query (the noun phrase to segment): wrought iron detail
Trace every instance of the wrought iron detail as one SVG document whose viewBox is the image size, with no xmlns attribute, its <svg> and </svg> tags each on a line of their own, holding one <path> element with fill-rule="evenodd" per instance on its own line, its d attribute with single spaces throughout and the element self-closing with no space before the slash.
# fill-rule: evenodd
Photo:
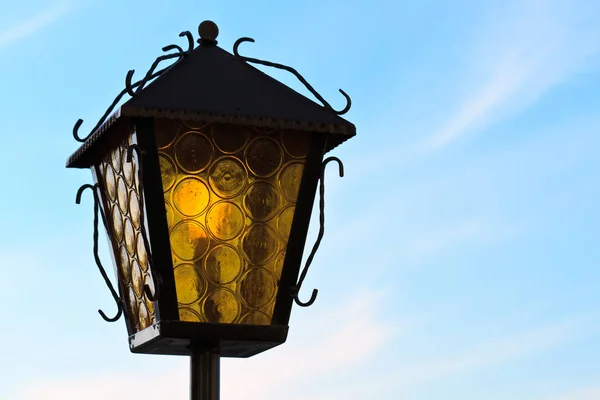
<svg viewBox="0 0 600 400">
<path fill-rule="evenodd" d="M 185 57 L 191 54 L 194 50 L 194 38 L 191 32 L 185 31 L 178 35 L 187 39 L 187 50 L 176 44 L 168 45 L 162 48 L 163 52 L 168 53 L 157 57 L 142 79 L 133 83 L 133 76 L 136 70 L 128 70 L 125 79 L 125 87 L 116 97 L 87 136 L 81 137 L 78 132 L 84 121 L 79 118 L 74 125 L 72 132 L 74 139 L 81 143 L 86 142 L 106 121 L 116 107 L 126 94 L 134 97 L 142 91 L 148 83 L 169 70 Z M 243 37 L 235 42 L 233 48 L 234 55 L 245 62 L 258 64 L 284 70 L 293 74 L 313 95 L 325 108 L 339 115 L 343 115 L 350 110 L 352 102 L 348 94 L 340 88 L 339 92 L 346 98 L 346 106 L 340 110 L 335 110 L 308 82 L 304 77 L 293 68 L 285 65 L 240 55 L 238 50 L 241 43 L 246 42 L 255 42 L 253 38 Z M 204 21 L 198 29 L 200 36 L 197 43 L 218 43 L 215 39 L 218 34 L 218 27 L 210 21 Z M 173 63 L 166 67 L 156 71 L 160 63 L 172 59 L 176 59 Z M 206 24 L 203 31 L 202 24 Z"/>
<path fill-rule="evenodd" d="M 98 216 L 99 212 L 106 229 L 107 225 L 106 218 L 100 206 L 100 202 L 97 191 L 99 190 L 98 184 L 93 185 L 87 184 L 81 186 L 77 192 L 76 199 L 76 204 L 80 204 L 82 192 L 87 189 L 92 189 L 94 198 L 94 215 L 93 246 L 94 259 L 99 270 L 117 306 L 117 313 L 114 317 L 110 318 L 99 308 L 98 312 L 105 321 L 110 322 L 115 322 L 120 318 L 123 312 L 123 304 L 122 300 L 117 293 L 108 277 L 99 257 L 98 252 Z"/>
<path fill-rule="evenodd" d="M 246 42 L 255 42 L 254 39 L 247 37 L 242 37 L 235 41 L 233 48 L 233 52 L 235 56 L 246 62 L 258 64 L 287 71 L 293 74 L 313 95 L 316 98 L 321 102 L 324 107 L 339 115 L 342 115 L 346 113 L 350 110 L 352 104 L 351 99 L 347 93 L 341 89 L 338 90 L 346 98 L 346 106 L 341 110 L 336 110 L 312 87 L 304 77 L 293 68 L 285 65 L 259 59 L 242 56 L 240 55 L 238 50 L 241 43 Z"/>
<path fill-rule="evenodd" d="M 133 152 L 136 152 L 138 163 L 138 176 L 140 211 L 140 230 L 148 258 L 148 263 L 154 286 L 154 294 L 148 284 L 144 284 L 143 290 L 145 294 L 150 301 L 157 301 L 160 295 L 160 287 L 162 283 L 162 278 L 154 266 L 148 238 L 146 231 L 145 224 L 143 176 L 143 157 L 145 153 L 138 145 L 135 144 L 128 147 L 126 157 L 127 162 L 132 162 Z"/>
<path fill-rule="evenodd" d="M 172 50 L 176 50 L 176 52 L 159 56 L 153 63 L 148 71 L 142 79 L 132 83 L 132 81 L 135 70 L 129 70 L 126 76 L 125 83 L 125 87 L 116 97 L 94 127 L 86 137 L 82 138 L 79 136 L 78 132 L 84 120 L 80 119 L 75 123 L 73 130 L 73 136 L 77 142 L 84 142 L 104 123 L 115 107 L 121 100 L 125 94 L 129 94 L 131 97 L 135 97 L 145 86 L 149 82 L 161 75 L 172 67 L 182 59 L 190 54 L 194 49 L 194 38 L 190 31 L 184 31 L 179 34 L 180 37 L 186 37 L 188 44 L 188 48 L 184 50 L 179 46 L 174 44 L 166 46 L 162 48 L 163 52 L 168 52 Z M 162 61 L 175 58 L 177 59 L 174 63 L 158 71 L 154 71 Z"/>
<path fill-rule="evenodd" d="M 329 157 L 322 162 L 322 167 L 321 171 L 319 193 L 320 197 L 319 208 L 320 209 L 319 220 L 320 226 L 318 235 L 297 283 L 292 289 L 292 296 L 297 305 L 304 307 L 307 307 L 313 304 L 316 299 L 318 293 L 318 289 L 313 289 L 310 299 L 306 302 L 302 302 L 298 297 L 302 284 L 307 274 L 309 268 L 319 247 L 324 234 L 325 218 L 324 214 L 325 204 L 325 191 L 324 178 L 326 167 L 329 162 L 335 161 L 338 165 L 340 178 L 344 176 L 344 167 L 342 161 L 336 157 Z"/>
</svg>

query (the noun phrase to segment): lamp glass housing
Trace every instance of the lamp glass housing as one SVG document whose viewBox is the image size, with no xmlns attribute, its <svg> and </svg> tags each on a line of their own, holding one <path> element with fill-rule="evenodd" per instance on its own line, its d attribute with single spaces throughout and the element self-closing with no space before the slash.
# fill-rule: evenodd
<svg viewBox="0 0 600 400">
<path fill-rule="evenodd" d="M 102 187 L 102 208 L 108 235 L 113 249 L 113 260 L 115 265 L 129 333 L 132 334 L 141 331 L 156 322 L 155 304 L 145 296 L 143 288 L 146 284 L 154 288 L 150 267 L 149 255 L 142 236 L 142 208 L 138 164 L 138 160 L 134 157 L 128 162 L 127 157 L 128 147 L 136 143 L 135 133 L 122 136 L 120 142 L 104 155 L 101 162 L 93 167 L 95 181 Z"/>
<path fill-rule="evenodd" d="M 161 118 L 143 119 L 144 123 L 124 123 L 115 128 L 114 139 L 92 169 L 101 190 L 101 203 L 110 241 L 129 333 L 133 335 L 165 319 L 194 323 L 252 325 L 286 325 L 290 305 L 283 305 L 283 318 L 274 319 L 276 304 L 283 297 L 278 292 L 284 286 L 286 291 L 295 281 L 297 273 L 287 273 L 286 285 L 281 284 L 289 240 L 296 213 L 296 205 L 309 153 L 315 148 L 315 136 L 309 132 Z M 166 294 L 152 302 L 144 292 L 144 284 L 154 290 L 150 258 L 160 251 L 168 253 L 161 263 L 154 257 L 154 268 L 166 279 L 160 290 Z M 305 202 L 304 224 L 307 228 L 318 175 L 312 174 L 310 186 L 312 193 Z M 145 155 L 141 161 L 135 153 L 131 160 L 127 159 L 128 147 L 137 144 Z M 319 165 L 324 150 L 317 145 L 317 156 L 311 164 Z M 297 255 L 287 264 L 299 269 L 300 260 Z M 301 256 L 304 240 L 297 243 L 295 253 Z M 171 312 L 174 307 L 169 301 L 176 301 L 176 316 Z M 144 172 L 140 173 L 140 162 Z"/>
<path fill-rule="evenodd" d="M 163 187 L 180 321 L 264 325 L 271 323 L 299 188 L 310 143 L 310 134 L 303 132 L 288 132 L 277 129 L 259 130 L 255 128 L 221 124 L 193 124 L 164 119 L 155 121 L 155 135 Z"/>
</svg>

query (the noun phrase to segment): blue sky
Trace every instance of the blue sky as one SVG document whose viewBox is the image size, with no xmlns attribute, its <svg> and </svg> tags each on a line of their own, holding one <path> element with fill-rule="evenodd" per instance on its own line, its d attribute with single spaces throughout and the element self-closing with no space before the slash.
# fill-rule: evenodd
<svg viewBox="0 0 600 400">
<path fill-rule="evenodd" d="M 123 85 L 127 70 L 145 71 L 165 44 L 184 44 L 177 35 L 210 18 L 220 26 L 219 44 L 229 51 L 237 37 L 250 36 L 257 42 L 241 46 L 242 54 L 294 66 L 336 109 L 345 104 L 338 87 L 352 95 L 353 107 L 346 117 L 357 125 L 358 136 L 331 153 L 345 161 L 346 177 L 338 178 L 333 167 L 327 174 L 327 231 L 304 287 L 321 289 L 314 307 L 294 310 L 287 344 L 251 359 L 222 361 L 223 399 L 275 399 L 288 390 L 290 400 L 340 399 L 483 400 L 596 400 L 600 398 L 600 211 L 600 3 L 594 1 L 539 0 L 420 2 L 308 0 L 303 2 L 261 1 L 178 2 L 177 8 L 159 1 L 27 0 L 0 4 L 0 174 L 4 183 L 0 206 L 0 302 L 2 306 L 0 399 L 128 399 L 161 395 L 178 400 L 188 398 L 188 359 L 129 354 L 124 323 L 106 324 L 95 311 L 100 307 L 111 314 L 114 305 L 92 261 L 92 208 L 88 198 L 80 207 L 73 203 L 77 187 L 92 180 L 89 171 L 64 169 L 65 160 L 77 146 L 70 133 L 75 120 L 84 118 L 83 132 L 91 128 Z M 306 95 L 300 84 L 284 72 L 266 71 Z M 110 260 L 104 243 L 102 258 Z"/>
</svg>

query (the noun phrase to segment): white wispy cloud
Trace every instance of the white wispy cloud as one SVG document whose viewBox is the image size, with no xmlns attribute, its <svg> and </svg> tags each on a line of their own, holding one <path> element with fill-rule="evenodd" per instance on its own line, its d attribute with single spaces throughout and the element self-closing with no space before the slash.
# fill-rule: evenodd
<svg viewBox="0 0 600 400">
<path fill-rule="evenodd" d="M 590 56 L 600 53 L 600 27 L 598 23 L 600 10 L 583 7 L 574 2 L 567 2 L 551 0 L 530 0 L 517 3 L 507 12 L 494 14 L 487 24 L 493 27 L 481 32 L 479 50 L 466 58 L 473 58 L 473 64 L 480 65 L 473 75 L 480 78 L 473 91 L 459 103 L 457 110 L 440 128 L 423 143 L 423 150 L 428 151 L 443 147 L 471 131 L 521 111 L 532 104 L 550 89 L 587 66 Z"/>
<path fill-rule="evenodd" d="M 52 24 L 66 14 L 70 9 L 70 4 L 64 0 L 60 0 L 54 2 L 46 9 L 39 13 L 33 15 L 26 19 L 17 22 L 13 25 L 0 30 L 0 48 L 8 46 L 40 31 Z"/>
<path fill-rule="evenodd" d="M 424 360 L 401 367 L 392 374 L 390 381 L 390 386 L 405 390 L 441 379 L 480 370 L 484 368 L 503 364 L 545 352 L 570 342 L 585 333 L 585 327 L 589 325 L 590 316 L 585 316 L 532 330 L 518 333 L 502 338 L 483 343 L 452 355 L 446 355 Z"/>
</svg>

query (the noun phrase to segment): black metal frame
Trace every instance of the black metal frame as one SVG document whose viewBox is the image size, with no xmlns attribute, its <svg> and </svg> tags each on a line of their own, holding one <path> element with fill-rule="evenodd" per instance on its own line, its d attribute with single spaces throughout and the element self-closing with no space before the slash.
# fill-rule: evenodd
<svg viewBox="0 0 600 400">
<path fill-rule="evenodd" d="M 142 79 L 132 83 L 132 78 L 135 72 L 133 69 L 128 71 L 125 80 L 125 87 L 116 97 L 91 131 L 85 138 L 81 138 L 78 133 L 79 129 L 84 122 L 82 119 L 78 119 L 73 128 L 73 136 L 76 141 L 83 143 L 92 136 L 92 134 L 102 126 L 116 106 L 121 100 L 126 93 L 134 97 L 143 89 L 147 83 L 163 74 L 171 68 L 184 57 L 189 55 L 194 50 L 194 44 L 193 35 L 188 31 L 184 31 L 179 34 L 180 37 L 186 37 L 188 41 L 188 48 L 185 52 L 180 46 L 173 44 L 163 47 L 161 51 L 166 52 L 173 50 L 177 50 L 177 52 L 157 57 L 150 68 Z M 177 58 L 175 62 L 167 67 L 155 72 L 155 68 L 163 61 L 167 60 Z"/>
<path fill-rule="evenodd" d="M 68 160 L 68 165 L 75 165 L 87 146 L 95 142 L 109 128 L 112 123 L 118 119 L 120 115 L 110 115 L 126 94 L 135 97 L 141 93 L 148 83 L 159 77 L 171 69 L 194 51 L 194 38 L 191 32 L 183 31 L 178 36 L 187 38 L 187 50 L 175 44 L 168 45 L 162 48 L 162 52 L 177 51 L 157 57 L 142 79 L 132 83 L 135 70 L 128 70 L 125 80 L 125 87 L 116 97 L 87 136 L 79 137 L 79 130 L 84 121 L 80 118 L 75 123 L 72 133 L 75 140 L 84 144 L 81 149 Z M 326 109 L 338 115 L 343 115 L 350 110 L 352 103 L 350 96 L 340 88 L 339 90 L 346 100 L 346 104 L 342 110 L 335 110 L 324 98 L 320 93 L 316 91 L 300 73 L 293 68 L 286 65 L 240 55 L 239 50 L 240 44 L 246 42 L 255 42 L 253 38 L 243 37 L 234 42 L 233 51 L 235 57 L 247 63 L 257 64 L 284 70 L 293 74 L 322 105 Z M 216 45 L 217 41 L 213 39 L 218 35 L 218 27 L 210 21 L 204 21 L 198 28 L 200 38 L 196 41 L 202 45 Z M 154 110 L 149 113 L 159 114 L 164 112 L 168 115 L 178 111 L 186 113 L 193 117 L 193 110 Z M 246 124 L 259 123 L 264 124 L 265 119 L 261 116 L 250 121 L 245 117 L 240 121 Z M 156 71 L 156 69 L 161 62 L 174 59 L 173 63 L 166 67 Z M 205 114 L 204 116 L 214 121 L 215 115 Z M 215 30 L 210 33 L 214 38 L 202 36 L 211 30 Z M 207 23 L 208 30 L 202 31 L 201 25 Z M 137 115 L 146 117 L 151 115 Z"/>
<path fill-rule="evenodd" d="M 329 157 L 322 162 L 321 166 L 321 170 L 319 190 L 319 233 L 298 280 L 297 284 L 292 289 L 293 298 L 297 305 L 304 307 L 308 307 L 313 304 L 316 299 L 318 293 L 318 289 L 313 289 L 310 299 L 306 302 L 299 301 L 299 292 L 310 267 L 322 240 L 324 235 L 325 225 L 325 215 L 324 211 L 325 207 L 325 192 L 324 177 L 326 168 L 328 163 L 333 161 L 337 162 L 339 170 L 339 176 L 344 177 L 344 169 L 343 164 L 339 158 L 335 157 Z"/>
<path fill-rule="evenodd" d="M 134 150 L 137 155 L 141 203 L 142 229 L 156 291 L 152 294 L 146 286 L 145 293 L 151 301 L 157 300 L 155 310 L 156 323 L 140 332 L 134 332 L 127 319 L 131 351 L 138 353 L 177 354 L 189 354 L 190 343 L 203 343 L 217 345 L 224 357 L 248 357 L 283 343 L 287 337 L 288 327 L 293 301 L 302 306 L 309 306 L 314 302 L 317 292 L 315 288 L 309 301 L 305 303 L 298 299 L 299 291 L 323 236 L 324 228 L 324 171 L 327 163 L 334 160 L 339 163 L 341 176 L 343 176 L 343 167 L 339 159 L 332 157 L 322 161 L 326 146 L 326 137 L 315 132 L 311 136 L 311 144 L 306 160 L 290 234 L 271 326 L 227 324 L 195 323 L 180 321 L 175 284 L 174 274 L 158 154 L 155 137 L 154 120 L 150 118 L 135 118 L 129 127 L 130 134 L 134 134 L 136 143 L 127 149 L 127 160 L 131 161 Z M 301 263 L 317 188 L 320 180 L 320 223 L 319 234 L 305 265 L 300 274 Z M 98 264 L 97 251 L 97 212 L 101 215 L 108 233 L 112 231 L 106 220 L 98 193 L 104 190 L 101 179 L 94 185 L 85 185 L 78 191 L 77 203 L 84 188 L 94 188 L 94 254 Z M 112 288 L 102 266 L 97 264 L 119 307 L 117 317 L 109 318 L 100 313 L 108 321 L 116 321 L 123 311 L 122 300 Z M 119 279 L 119 294 L 123 290 Z"/>
<path fill-rule="evenodd" d="M 287 71 L 293 74 L 311 93 L 316 98 L 321 102 L 324 107 L 337 114 L 342 115 L 346 113 L 350 110 L 352 102 L 350 96 L 340 88 L 339 91 L 346 99 L 346 106 L 341 110 L 335 110 L 308 82 L 302 75 L 293 68 L 285 65 L 264 60 L 242 56 L 238 53 L 239 45 L 244 42 L 255 42 L 254 39 L 247 37 L 240 38 L 234 43 L 233 50 L 234 55 L 246 62 L 258 64 Z"/>
<path fill-rule="evenodd" d="M 105 214 L 100 205 L 101 201 L 98 194 L 99 188 L 98 183 L 94 184 L 95 185 L 87 184 L 82 185 L 77 192 L 76 197 L 76 204 L 80 204 L 83 191 L 87 189 L 91 189 L 93 193 L 94 206 L 93 235 L 93 251 L 95 262 L 117 306 L 117 314 L 113 317 L 109 317 L 99 308 L 98 312 L 105 321 L 110 322 L 115 322 L 120 318 L 123 313 L 123 301 L 119 290 L 119 294 L 116 292 L 101 262 L 98 252 L 98 239 L 99 235 L 98 228 L 98 214 L 100 214 L 103 222 L 104 227 L 108 230 L 108 226 Z"/>
<path fill-rule="evenodd" d="M 335 157 L 323 160 L 324 155 L 332 146 L 322 125 L 295 126 L 293 130 L 311 132 L 310 146 L 299 191 L 271 325 L 266 326 L 231 324 L 196 323 L 180 321 L 160 167 L 155 135 L 154 118 L 162 114 L 163 110 L 148 110 L 138 114 L 110 114 L 126 93 L 133 97 L 139 96 L 148 83 L 166 72 L 194 51 L 193 35 L 186 30 L 178 36 L 187 38 L 188 48 L 184 50 L 175 44 L 163 48 L 164 52 L 177 51 L 157 58 L 142 79 L 133 83 L 134 69 L 127 72 L 125 86 L 86 138 L 79 137 L 78 131 L 83 121 L 78 119 L 73 130 L 73 137 L 80 142 L 85 142 L 67 163 L 71 167 L 91 166 L 94 175 L 98 175 L 98 164 L 103 155 L 102 147 L 112 150 L 125 135 L 135 134 L 136 143 L 127 149 L 127 161 L 131 162 L 135 151 L 137 158 L 141 208 L 142 234 L 149 258 L 149 265 L 155 288 L 154 293 L 145 285 L 144 292 L 151 301 L 155 301 L 155 324 L 137 333 L 126 318 L 131 351 L 137 353 L 177 354 L 190 355 L 191 347 L 201 344 L 218 348 L 222 357 L 248 357 L 283 343 L 287 337 L 291 309 L 294 301 L 301 306 L 310 306 L 315 300 L 317 293 L 316 288 L 307 302 L 299 300 L 299 292 L 322 239 L 324 231 L 324 171 L 328 162 L 337 161 L 343 177 L 343 164 Z M 338 112 L 294 69 L 285 65 L 239 55 L 238 48 L 242 42 L 255 42 L 250 38 L 240 38 L 235 42 L 233 50 L 235 57 L 246 63 L 252 63 L 285 70 L 293 74 L 322 104 L 324 108 L 337 115 L 345 114 L 351 107 L 351 99 L 344 91 L 339 90 L 346 99 L 346 106 Z M 98 192 L 105 190 L 103 181 L 96 179 L 96 185 L 84 185 L 77 195 L 78 203 L 82 191 L 88 187 L 94 189 L 94 255 L 99 268 L 119 308 L 118 314 L 114 319 L 100 313 L 108 321 L 117 320 L 123 309 L 123 302 L 110 283 L 97 257 L 97 225 L 99 212 L 111 237 L 111 227 L 106 223 L 103 209 L 106 204 L 98 199 Z M 317 239 L 302 270 L 301 264 L 317 187 L 320 179 L 320 225 Z M 256 124 L 246 117 L 228 122 L 234 125 L 246 125 L 265 126 L 262 116 L 257 116 Z M 216 32 L 211 32 L 212 37 L 203 38 L 199 28 L 201 38 L 197 42 L 208 46 L 216 44 Z M 179 119 L 191 110 L 172 112 L 167 110 L 166 118 Z M 160 63 L 175 58 L 174 64 L 155 72 Z M 282 120 L 273 122 L 274 129 L 293 122 Z M 209 114 L 204 122 L 213 122 Z M 218 29 L 212 22 L 208 29 Z M 123 289 L 119 278 L 119 295 Z M 95 151 L 87 152 L 93 146 Z M 111 238 L 114 253 L 114 242 Z"/>
<path fill-rule="evenodd" d="M 173 266 L 158 154 L 155 137 L 154 122 L 153 118 L 139 118 L 133 120 L 136 140 L 139 152 L 143 154 L 142 186 L 144 193 L 147 226 L 149 234 L 149 243 L 155 270 L 162 278 L 160 297 L 156 303 L 156 323 L 140 332 L 130 334 L 130 350 L 135 353 L 146 353 L 188 355 L 190 343 L 212 344 L 219 347 L 222 357 L 248 357 L 285 342 L 288 330 L 287 322 L 292 304 L 288 307 L 287 315 L 279 319 L 273 318 L 274 324 L 269 326 L 230 324 L 196 323 L 180 321 L 178 308 Z M 306 203 L 304 208 L 309 212 L 304 217 L 307 229 L 319 175 L 311 178 L 308 188 L 313 194 L 303 201 L 301 195 L 296 203 Z M 322 147 L 312 145 L 314 156 L 309 155 L 308 160 L 319 167 L 323 152 Z M 281 287 L 293 287 L 296 283 L 297 272 L 288 282 L 282 282 Z M 322 142 L 323 135 L 313 135 L 313 141 Z M 306 172 L 302 179 L 300 192 L 307 179 Z M 300 264 L 302 254 L 296 264 Z M 298 218 L 298 210 L 294 218 Z"/>
<path fill-rule="evenodd" d="M 244 358 L 252 356 L 286 342 L 289 326 L 270 326 L 230 324 L 201 323 L 180 321 L 163 320 L 129 337 L 130 349 L 133 353 L 174 355 L 190 355 L 190 345 L 201 344 L 205 346 L 213 346 L 219 349 L 221 356 L 226 357 Z"/>
<path fill-rule="evenodd" d="M 179 320 L 177 301 L 168 227 L 165 209 L 160 167 L 155 138 L 154 123 L 153 118 L 135 118 L 133 124 L 137 143 L 144 155 L 144 165 L 142 178 L 144 193 L 147 226 L 149 234 L 149 245 L 154 265 L 154 271 L 160 278 L 160 298 L 155 309 L 157 321 L 166 320 Z"/>
<path fill-rule="evenodd" d="M 321 165 L 326 145 L 326 136 L 312 133 L 311 146 L 307 156 L 298 196 L 287 249 L 273 316 L 274 324 L 287 325 L 289 322 L 293 300 L 297 292 L 297 282 L 312 212 L 317 184 L 321 174 Z"/>
</svg>

